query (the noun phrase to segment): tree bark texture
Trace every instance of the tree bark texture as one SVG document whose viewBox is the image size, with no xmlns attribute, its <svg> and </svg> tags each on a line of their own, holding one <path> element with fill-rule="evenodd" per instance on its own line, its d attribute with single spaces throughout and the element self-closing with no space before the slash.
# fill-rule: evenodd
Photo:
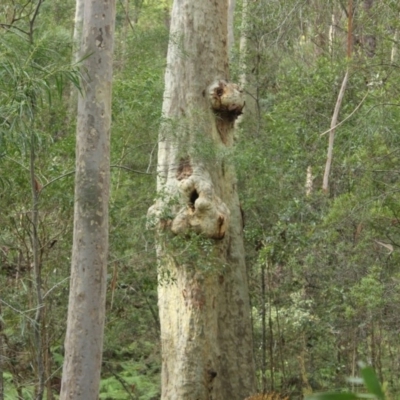
<svg viewBox="0 0 400 400">
<path fill-rule="evenodd" d="M 228 52 L 230 52 L 231 51 L 234 44 L 234 15 L 236 3 L 236 0 L 228 0 Z"/>
<path fill-rule="evenodd" d="M 149 222 L 157 227 L 157 239 L 159 266 L 159 307 L 161 330 L 162 358 L 162 399 L 208 400 L 243 399 L 255 390 L 255 373 L 252 350 L 252 331 L 242 232 L 243 222 L 239 203 L 235 173 L 232 164 L 233 129 L 235 120 L 245 106 L 239 86 L 229 83 L 227 35 L 227 0 L 210 1 L 175 0 L 172 11 L 170 41 L 168 52 L 163 109 L 164 120 L 159 137 L 158 170 L 158 199 L 149 211 Z"/>
<path fill-rule="evenodd" d="M 109 189 L 112 62 L 114 32 L 115 0 L 92 0 L 85 2 L 84 19 L 82 37 L 81 57 L 87 57 L 83 63 L 82 71 L 83 75 L 82 84 L 83 96 L 79 96 L 78 106 L 75 189 L 74 231 L 67 330 L 65 344 L 65 356 L 60 399 L 98 400 L 98 394 L 102 357 L 103 335 L 105 312 L 106 273 L 108 246 L 108 211 Z"/>
</svg>

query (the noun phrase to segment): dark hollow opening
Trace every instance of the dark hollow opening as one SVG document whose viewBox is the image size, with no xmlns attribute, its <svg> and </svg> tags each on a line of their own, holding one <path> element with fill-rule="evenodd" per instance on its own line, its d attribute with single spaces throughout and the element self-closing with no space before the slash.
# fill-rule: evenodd
<svg viewBox="0 0 400 400">
<path fill-rule="evenodd" d="M 197 191 L 195 190 L 193 190 L 190 195 L 190 199 L 189 204 L 194 210 L 194 205 L 196 200 L 198 199 L 199 195 Z"/>
</svg>

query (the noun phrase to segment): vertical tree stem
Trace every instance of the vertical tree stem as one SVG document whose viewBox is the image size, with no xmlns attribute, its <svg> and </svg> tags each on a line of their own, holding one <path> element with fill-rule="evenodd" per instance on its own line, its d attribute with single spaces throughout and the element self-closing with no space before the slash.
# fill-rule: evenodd
<svg viewBox="0 0 400 400">
<path fill-rule="evenodd" d="M 265 265 L 266 264 L 262 263 L 261 268 L 261 300 L 262 334 L 262 389 L 263 393 L 266 393 L 267 388 L 266 371 L 267 367 L 266 356 L 266 350 L 267 346 L 266 339 L 266 300 L 267 302 L 266 296 L 265 273 Z"/>
<path fill-rule="evenodd" d="M 267 272 L 268 276 L 268 288 L 269 292 L 268 295 L 269 307 L 268 314 L 269 342 L 270 369 L 270 381 L 271 379 L 270 385 L 271 391 L 274 391 L 274 375 L 275 363 L 273 351 L 274 334 L 273 333 L 272 310 L 272 306 L 273 300 L 271 284 L 272 283 L 271 268 L 270 270 L 271 264 L 271 259 L 268 262 L 268 268 Z M 265 289 L 265 283 L 264 285 L 264 291 Z M 265 299 L 266 294 L 263 298 Z M 266 360 L 265 363 L 266 364 Z"/>
<path fill-rule="evenodd" d="M 341 86 L 335 107 L 331 122 L 331 128 L 329 134 L 329 140 L 328 147 L 327 158 L 323 180 L 323 185 L 322 189 L 326 194 L 328 192 L 329 184 L 329 177 L 333 156 L 333 147 L 334 143 L 335 129 L 337 122 L 338 116 L 345 91 L 347 84 L 349 71 L 347 69 Z"/>
<path fill-rule="evenodd" d="M 3 327 L 2 313 L 1 302 L 0 304 L 0 400 L 4 400 L 4 380 L 3 376 L 4 364 L 4 352 L 3 335 L 4 325 Z"/>
<path fill-rule="evenodd" d="M 349 0 L 348 7 L 348 31 L 347 50 L 347 56 L 350 60 L 351 57 L 352 51 L 352 33 L 353 13 L 353 1 L 351 0 Z"/>
<path fill-rule="evenodd" d="M 30 174 L 32 198 L 32 208 L 31 212 L 32 228 L 32 242 L 34 285 L 36 297 L 36 307 L 34 331 L 34 340 L 36 351 L 36 358 L 38 378 L 38 389 L 36 397 L 37 400 L 41 400 L 43 397 L 45 378 L 44 380 L 44 370 L 43 355 L 41 331 L 42 325 L 42 309 L 43 301 L 41 289 L 41 276 L 39 256 L 38 224 L 39 218 L 39 188 L 35 176 L 35 156 L 34 139 L 32 133 L 30 148 Z"/>
</svg>

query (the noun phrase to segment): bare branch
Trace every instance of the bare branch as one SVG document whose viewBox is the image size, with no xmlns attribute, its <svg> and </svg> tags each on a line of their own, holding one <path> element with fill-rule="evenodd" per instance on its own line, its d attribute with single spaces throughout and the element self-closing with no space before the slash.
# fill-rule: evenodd
<svg viewBox="0 0 400 400">
<path fill-rule="evenodd" d="M 333 149 L 335 129 L 341 104 L 343 99 L 348 79 L 349 71 L 347 68 L 341 87 L 337 100 L 332 118 L 329 139 L 327 158 L 323 180 L 323 184 L 322 188 L 324 192 L 328 192 L 329 180 L 329 176 L 332 162 L 333 154 Z"/>
<path fill-rule="evenodd" d="M 367 92 L 361 101 L 353 111 L 344 119 L 339 123 L 333 127 L 330 128 L 324 132 L 319 135 L 322 136 L 330 132 L 335 129 L 341 125 L 346 121 L 351 118 L 354 114 L 361 106 L 367 97 L 369 93 L 370 92 Z"/>
</svg>

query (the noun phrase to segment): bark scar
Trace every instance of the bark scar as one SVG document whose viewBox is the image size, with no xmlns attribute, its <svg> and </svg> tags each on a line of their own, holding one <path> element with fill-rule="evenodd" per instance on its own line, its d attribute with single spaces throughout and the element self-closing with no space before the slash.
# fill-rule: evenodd
<svg viewBox="0 0 400 400">
<path fill-rule="evenodd" d="M 234 126 L 234 122 L 239 115 L 241 115 L 245 104 L 242 91 L 238 85 L 233 83 L 229 83 L 224 80 L 216 80 L 208 89 L 211 106 L 216 118 L 216 125 L 222 141 L 222 142 L 227 145 L 229 136 L 233 130 Z"/>
<path fill-rule="evenodd" d="M 190 231 L 203 235 L 206 237 L 218 240 L 223 239 L 227 230 L 230 214 L 229 210 L 225 204 L 219 197 L 215 195 L 211 185 L 206 181 L 193 175 L 186 179 L 182 179 L 179 184 L 182 195 L 186 200 L 186 204 L 177 213 L 173 219 L 171 229 L 174 234 L 185 234 Z"/>
<path fill-rule="evenodd" d="M 193 171 L 189 157 L 185 157 L 180 159 L 180 162 L 177 170 L 176 177 L 177 180 L 180 181 L 189 177 L 192 175 Z"/>
</svg>

